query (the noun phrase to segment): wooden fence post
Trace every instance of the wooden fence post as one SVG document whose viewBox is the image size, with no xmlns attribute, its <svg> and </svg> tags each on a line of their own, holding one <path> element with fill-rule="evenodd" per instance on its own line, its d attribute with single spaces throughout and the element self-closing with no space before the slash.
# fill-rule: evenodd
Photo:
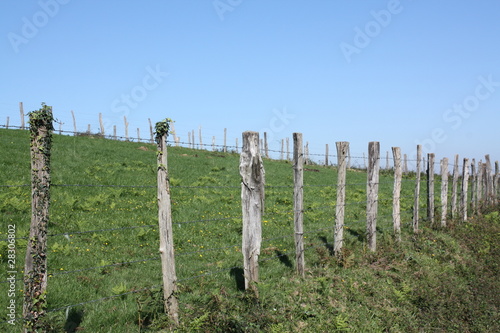
<svg viewBox="0 0 500 333">
<path fill-rule="evenodd" d="M 435 157 L 434 153 L 429 153 L 428 156 L 427 179 L 427 216 L 430 222 L 430 225 L 433 226 L 435 221 L 434 216 L 434 207 L 435 209 L 434 200 L 434 161 Z"/>
<path fill-rule="evenodd" d="M 334 243 L 334 253 L 338 260 L 342 258 L 344 222 L 346 189 L 346 171 L 347 167 L 346 158 L 349 148 L 349 142 L 336 142 L 337 156 L 337 186 L 336 209 L 335 220 Z"/>
<path fill-rule="evenodd" d="M 376 228 L 378 205 L 379 170 L 380 150 L 380 142 L 369 142 L 368 150 L 367 191 L 367 206 L 366 210 L 367 220 L 367 241 L 369 250 L 373 252 L 376 251 Z"/>
<path fill-rule="evenodd" d="M 401 226 L 400 203 L 400 198 L 402 177 L 401 156 L 401 151 L 399 147 L 392 147 L 393 156 L 394 160 L 394 177 L 393 200 L 393 225 L 395 238 L 397 242 L 401 242 Z"/>
<path fill-rule="evenodd" d="M 486 205 L 492 205 L 494 200 L 493 199 L 493 187 L 494 189 L 493 183 L 492 164 L 491 166 L 490 157 L 488 153 L 486 156 L 485 154 L 486 174 L 486 181 L 485 192 L 486 196 L 485 201 Z"/>
<path fill-rule="evenodd" d="M 330 145 L 326 144 L 325 151 L 325 166 L 328 166 L 329 164 L 328 156 L 329 154 L 329 146 Z"/>
<path fill-rule="evenodd" d="M 149 118 L 148 118 L 150 133 L 150 142 L 153 143 L 154 143 L 154 133 L 151 119 Z"/>
<path fill-rule="evenodd" d="M 390 169 L 389 158 L 389 151 L 386 151 L 386 168 L 384 169 L 388 170 Z"/>
<path fill-rule="evenodd" d="M 113 140 L 117 140 L 117 132 L 116 125 L 114 125 L 113 128 Z"/>
<path fill-rule="evenodd" d="M 468 197 L 468 189 L 469 167 L 469 160 L 466 158 L 464 158 L 463 163 L 462 181 L 461 194 L 461 202 L 460 206 L 461 212 L 461 218 L 463 222 L 467 222 Z"/>
<path fill-rule="evenodd" d="M 476 186 L 477 195 L 476 195 L 478 203 L 478 208 L 480 209 L 484 206 L 482 205 L 483 195 L 483 186 L 484 178 L 483 180 L 484 170 L 484 169 L 482 161 L 481 159 L 478 163 L 477 178 L 477 188 Z"/>
<path fill-rule="evenodd" d="M 167 157 L 167 140 L 170 120 L 166 119 L 163 121 L 157 122 L 155 127 L 156 131 L 157 155 L 157 163 L 158 167 L 157 176 L 158 214 L 160 249 L 159 249 L 162 267 L 164 306 L 165 311 L 175 326 L 179 323 L 178 312 L 178 301 L 176 297 L 177 287 L 177 281 L 175 264 L 174 247 L 172 225 L 171 204 Z"/>
<path fill-rule="evenodd" d="M 446 227 L 447 221 L 447 216 L 448 194 L 448 158 L 443 158 L 440 163 L 441 169 L 441 201 L 440 199 L 441 205 L 441 227 Z"/>
<path fill-rule="evenodd" d="M 105 134 L 105 132 L 104 125 L 102 117 L 102 113 L 99 113 L 99 119 L 100 129 L 100 133 L 103 137 Z"/>
<path fill-rule="evenodd" d="M 281 139 L 281 149 L 280 156 L 280 160 L 284 160 L 284 139 Z"/>
<path fill-rule="evenodd" d="M 310 163 L 309 150 L 309 143 L 310 142 L 306 141 L 305 150 L 305 163 L 306 165 Z"/>
<path fill-rule="evenodd" d="M 129 140 L 128 128 L 129 124 L 127 120 L 126 116 L 124 116 L 125 133 L 125 135 L 126 141 L 130 141 Z"/>
<path fill-rule="evenodd" d="M 408 166 L 407 159 L 408 161 L 407 154 L 404 154 L 404 158 L 403 171 L 401 171 L 405 174 L 409 173 L 408 172 Z"/>
<path fill-rule="evenodd" d="M 9 116 L 7 116 L 6 125 L 6 129 L 9 129 L 9 120 L 10 120 Z"/>
<path fill-rule="evenodd" d="M 471 205 L 472 213 L 474 216 L 477 212 L 476 207 L 477 209 L 477 190 L 476 192 L 477 184 L 477 177 L 475 163 L 475 159 L 472 159 L 471 166 Z"/>
<path fill-rule="evenodd" d="M 259 147 L 259 132 L 245 131 L 242 136 L 243 140 L 243 146 L 240 158 L 240 164 L 239 168 L 241 177 L 242 216 L 243 224 L 242 251 L 244 260 L 244 268 L 245 288 L 254 291 L 255 295 L 258 295 L 258 290 L 255 282 L 258 282 L 258 260 L 260 253 L 262 234 L 261 222 L 264 209 L 264 195 L 265 173 Z"/>
<path fill-rule="evenodd" d="M 19 102 L 20 113 L 21 123 L 21 129 L 24 130 L 25 128 L 25 122 L 24 113 L 23 102 Z"/>
<path fill-rule="evenodd" d="M 297 273 L 303 277 L 305 276 L 305 267 L 303 235 L 303 174 L 304 160 L 302 134 L 300 133 L 293 133 L 293 139 L 294 149 L 293 153 L 294 185 L 294 237 L 295 241 Z"/>
<path fill-rule="evenodd" d="M 453 219 L 457 218 L 457 214 L 458 210 L 457 206 L 458 194 L 458 190 L 459 168 L 459 155 L 457 154 L 456 153 L 455 158 L 453 170 L 452 190 L 451 203 L 451 211 L 452 219 Z"/>
<path fill-rule="evenodd" d="M 286 137 L 286 160 L 288 161 L 290 160 L 289 147 L 289 139 L 290 138 Z"/>
<path fill-rule="evenodd" d="M 416 182 L 414 198 L 413 213 L 413 229 L 414 233 L 417 233 L 419 229 L 419 205 L 420 193 L 421 171 L 422 149 L 422 145 L 417 145 L 417 149 L 416 172 Z"/>
<path fill-rule="evenodd" d="M 50 164 L 53 124 L 52 108 L 42 103 L 42 108 L 29 114 L 29 125 L 31 144 L 31 171 L 32 211 L 30 229 L 25 259 L 24 276 L 24 298 L 23 313 L 25 332 L 37 332 L 41 329 L 39 319 L 45 315 L 47 280 L 47 229 L 49 221 L 50 191 Z"/>
<path fill-rule="evenodd" d="M 269 158 L 268 139 L 267 141 L 267 132 L 264 132 L 264 156 L 267 158 Z"/>
<path fill-rule="evenodd" d="M 494 186 L 494 194 L 495 200 L 494 204 L 496 204 L 499 202 L 500 196 L 499 198 L 500 192 L 499 194 L 500 186 L 500 178 L 499 161 L 495 161 L 495 167 Z"/>
<path fill-rule="evenodd" d="M 72 117 L 73 121 L 74 132 L 72 133 L 75 135 L 77 134 L 77 130 L 76 121 L 75 115 L 73 110 L 71 110 Z"/>
</svg>

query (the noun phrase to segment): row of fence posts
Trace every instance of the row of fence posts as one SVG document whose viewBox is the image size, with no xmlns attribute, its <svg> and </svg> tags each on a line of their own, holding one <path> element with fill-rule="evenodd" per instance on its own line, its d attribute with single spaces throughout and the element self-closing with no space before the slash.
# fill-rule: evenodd
<svg viewBox="0 0 500 333">
<path fill-rule="evenodd" d="M 32 212 L 29 241 L 27 246 L 24 282 L 24 295 L 23 316 L 25 324 L 25 332 L 35 332 L 38 328 L 38 319 L 44 315 L 47 280 L 47 227 L 49 219 L 48 211 L 50 202 L 50 153 L 52 125 L 52 109 L 44 105 L 42 109 L 30 113 L 32 193 Z M 265 172 L 259 146 L 259 132 L 243 132 L 243 146 L 240 158 L 242 217 L 243 229 L 242 242 L 245 288 L 258 294 L 256 283 L 260 277 L 258 261 L 262 239 L 261 221 L 264 208 L 265 186 Z M 179 322 L 176 277 L 167 153 L 167 137 L 169 132 L 170 120 L 156 123 L 157 163 L 158 211 L 159 229 L 165 311 L 175 325 Z M 301 133 L 293 133 L 294 213 L 294 236 L 297 274 L 304 276 L 305 268 L 303 234 L 303 175 L 305 160 L 304 146 Z M 368 146 L 366 226 L 366 237 L 369 250 L 376 251 L 376 229 L 378 201 L 380 142 L 370 142 Z M 346 195 L 346 174 L 349 149 L 349 142 L 337 142 L 337 190 L 334 235 L 334 255 L 342 257 L 345 201 Z M 486 163 L 478 165 L 477 174 L 473 162 L 472 209 L 475 214 L 480 203 L 491 204 L 497 203 L 500 176 L 497 161 L 493 177 L 489 158 L 486 154 Z M 402 171 L 400 147 L 393 147 L 394 169 L 393 214 L 394 235 L 398 242 L 401 238 L 400 199 Z M 434 154 L 428 154 L 427 177 L 427 218 L 434 226 Z M 445 157 L 441 162 L 442 183 L 441 188 L 441 225 L 445 227 L 447 218 L 448 170 L 448 161 Z M 467 221 L 469 165 L 468 159 L 464 159 L 460 203 L 460 220 Z M 420 164 L 422 152 L 420 144 L 417 148 L 417 166 L 413 216 L 413 231 L 418 233 L 420 186 Z M 457 211 L 458 157 L 456 155 L 453 176 L 452 207 L 452 218 L 458 218 Z"/>
</svg>

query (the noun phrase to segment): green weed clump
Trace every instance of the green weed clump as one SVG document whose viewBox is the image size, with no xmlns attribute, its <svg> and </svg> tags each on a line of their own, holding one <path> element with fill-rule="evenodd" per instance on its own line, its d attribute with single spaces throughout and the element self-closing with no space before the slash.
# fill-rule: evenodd
<svg viewBox="0 0 500 333">
<path fill-rule="evenodd" d="M 336 170 L 332 167 L 311 166 L 316 172 L 305 171 L 304 212 L 306 275 L 303 279 L 296 274 L 293 232 L 293 169 L 289 162 L 264 159 L 267 181 L 260 266 L 259 297 L 244 291 L 241 246 L 241 221 L 239 159 L 237 154 L 168 147 L 168 162 L 171 186 L 180 322 L 177 332 L 421 332 L 436 331 L 491 332 L 500 331 L 499 266 L 500 207 L 491 207 L 464 223 L 450 221 L 447 228 L 432 228 L 423 218 L 420 222 L 421 232 L 413 235 L 411 227 L 414 181 L 409 175 L 404 177 L 402 191 L 402 242 L 395 242 L 392 232 L 392 172 L 382 172 L 380 181 L 377 253 L 368 252 L 365 242 L 366 174 L 363 170 L 348 170 L 347 202 L 345 214 L 344 247 L 342 256 L 336 257 L 332 254 L 336 192 Z M 161 286 L 161 266 L 158 253 L 155 144 L 112 141 L 97 137 L 73 137 L 54 135 L 52 158 L 52 185 L 48 247 L 48 310 L 44 326 L 47 332 L 169 332 L 172 324 L 164 313 Z M 0 162 L 0 184 L 14 187 L 0 187 L 0 225 L 16 224 L 17 313 L 22 313 L 22 270 L 30 220 L 30 188 L 30 184 L 29 155 L 29 135 L 26 131 L 0 130 L 0 148 L 4 154 Z M 0 276 L 6 276 L 7 243 L 2 240 L 7 233 L 0 229 Z M 7 283 L 1 283 L 0 294 L 7 295 Z M 5 309 L 7 298 L 0 297 L 0 307 Z M 0 330 L 8 332 L 11 327 L 1 323 Z"/>
</svg>

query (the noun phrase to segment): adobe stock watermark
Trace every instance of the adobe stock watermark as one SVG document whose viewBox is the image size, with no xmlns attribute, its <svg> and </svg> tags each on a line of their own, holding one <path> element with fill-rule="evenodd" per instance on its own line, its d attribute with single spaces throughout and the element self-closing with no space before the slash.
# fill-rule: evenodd
<svg viewBox="0 0 500 333">
<path fill-rule="evenodd" d="M 157 89 L 165 80 L 169 73 L 162 70 L 158 64 L 154 68 L 148 65 L 145 69 L 146 74 L 143 77 L 140 83 L 131 88 L 127 93 L 123 93 L 117 98 L 113 100 L 110 107 L 112 112 L 122 117 L 130 114 L 131 110 L 135 109 L 139 106 L 141 102 L 145 100 L 153 90 Z M 111 125 L 111 121 L 108 118 L 104 119 L 105 126 L 107 131 Z"/>
<path fill-rule="evenodd" d="M 493 77 L 491 74 L 486 77 L 480 76 L 476 79 L 480 82 L 476 86 L 473 93 L 467 96 L 459 103 L 455 103 L 452 107 L 445 110 L 442 117 L 445 123 L 449 125 L 452 130 L 458 130 L 462 125 L 464 119 L 467 119 L 479 109 L 481 102 L 482 102 L 490 98 L 500 86 L 500 82 L 494 81 Z M 444 143 L 449 138 L 444 127 L 437 127 L 432 130 L 429 137 L 422 140 L 415 140 L 416 145 L 422 145 L 423 151 L 434 152 L 438 144 Z M 413 155 L 417 155 L 415 151 Z"/>
<path fill-rule="evenodd" d="M 380 35 L 384 28 L 390 25 L 394 16 L 399 14 L 404 10 L 399 0 L 389 0 L 386 8 L 378 11 L 370 10 L 370 14 L 374 19 L 369 21 L 361 28 L 355 25 L 354 30 L 355 34 L 351 44 L 349 43 L 343 42 L 339 44 L 340 49 L 345 58 L 348 63 L 351 63 L 353 54 L 358 54 L 369 45 L 373 39 Z"/>
<path fill-rule="evenodd" d="M 224 16 L 227 12 L 231 12 L 243 2 L 243 0 L 213 0 L 212 4 L 218 16 L 221 21 L 224 21 L 225 17 Z"/>
<path fill-rule="evenodd" d="M 38 3 L 40 9 L 31 16 L 31 18 L 25 17 L 21 17 L 22 25 L 20 30 L 20 34 L 12 32 L 7 33 L 7 37 L 15 53 L 20 53 L 20 46 L 27 43 L 38 35 L 39 31 L 49 23 L 50 19 L 54 18 L 59 12 L 61 6 L 68 4 L 71 0 L 40 0 Z"/>
<path fill-rule="evenodd" d="M 8 318 L 7 323 L 11 325 L 16 325 L 16 277 L 17 273 L 16 262 L 16 224 L 9 224 L 7 227 L 7 268 L 6 270 L 8 287 L 7 290 L 7 295 L 6 317 Z"/>
<path fill-rule="evenodd" d="M 273 115 L 269 121 L 268 126 L 260 130 L 260 133 L 266 133 L 267 138 L 267 142 L 273 142 L 276 134 L 282 133 L 291 122 L 291 120 L 295 119 L 296 115 L 288 112 L 286 108 L 282 108 L 281 110 L 275 109 L 272 111 Z"/>
</svg>

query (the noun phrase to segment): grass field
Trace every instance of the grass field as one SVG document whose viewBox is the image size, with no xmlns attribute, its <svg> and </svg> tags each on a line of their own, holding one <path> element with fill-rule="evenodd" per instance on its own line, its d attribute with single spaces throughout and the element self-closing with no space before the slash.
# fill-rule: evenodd
<svg viewBox="0 0 500 333">
<path fill-rule="evenodd" d="M 397 245 L 392 238 L 392 174 L 384 170 L 380 178 L 378 233 L 378 252 L 369 253 L 365 246 L 366 174 L 363 170 L 348 170 L 344 260 L 340 262 L 331 256 L 335 212 L 336 168 L 313 165 L 307 167 L 304 178 L 304 226 L 306 241 L 306 279 L 295 275 L 293 235 L 293 173 L 291 163 L 284 161 L 264 160 L 266 175 L 266 193 L 258 300 L 242 290 L 241 218 L 239 160 L 238 154 L 169 147 L 168 159 L 171 184 L 177 276 L 179 280 L 180 332 L 348 332 L 418 332 L 439 331 L 486 332 L 499 331 L 499 249 L 500 221 L 498 207 L 465 224 L 451 221 L 447 230 L 433 229 L 422 219 L 422 233 L 414 236 L 410 231 L 415 181 L 408 176 L 403 181 L 401 206 L 403 226 L 402 243 Z M 48 264 L 49 271 L 47 329 L 54 331 L 118 332 L 161 331 L 170 326 L 163 312 L 161 296 L 161 266 L 158 253 L 156 182 L 156 147 L 152 144 L 113 141 L 100 138 L 60 136 L 55 134 L 52 153 L 52 177 Z M 24 266 L 24 253 L 30 220 L 30 187 L 30 179 L 29 140 L 27 131 L 0 130 L 0 185 L 12 185 L 0 187 L 0 239 L 6 239 L 8 225 L 16 225 L 17 270 L 16 311 L 19 317 L 22 312 L 22 270 Z M 0 321 L 5 321 L 8 296 L 7 283 L 0 283 Z M 7 276 L 7 242 L 0 241 L 0 276 Z M 0 331 L 19 332 L 22 326 L 19 321 L 16 326 L 1 322 Z M 425 208 L 425 186 L 422 186 L 421 210 Z"/>
</svg>

